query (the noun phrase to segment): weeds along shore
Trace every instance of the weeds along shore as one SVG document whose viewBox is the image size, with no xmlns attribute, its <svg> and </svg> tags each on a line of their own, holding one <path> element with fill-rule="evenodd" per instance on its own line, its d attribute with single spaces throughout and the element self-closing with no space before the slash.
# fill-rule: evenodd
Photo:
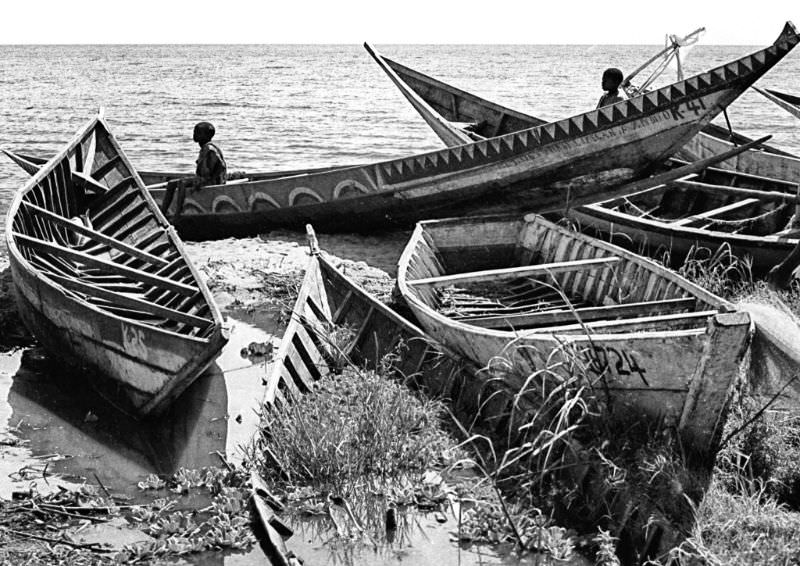
<svg viewBox="0 0 800 566">
<path fill-rule="evenodd" d="M 460 399 L 454 386 L 437 403 L 424 396 L 426 389 L 413 393 L 398 383 L 388 358 L 376 369 L 366 371 L 343 358 L 328 361 L 337 370 L 304 398 L 264 410 L 261 434 L 252 447 L 253 461 L 275 489 L 301 513 L 322 513 L 343 532 L 351 533 L 336 516 L 336 505 L 357 508 L 367 515 L 350 514 L 351 523 L 372 543 L 385 539 L 399 508 L 416 505 L 439 507 L 458 504 L 461 512 L 455 538 L 483 543 L 504 542 L 551 559 L 562 559 L 580 553 L 598 564 L 758 563 L 769 558 L 794 560 L 799 550 L 787 542 L 800 525 L 795 509 L 800 485 L 789 462 L 797 460 L 798 422 L 794 416 L 764 409 L 764 399 L 751 395 L 745 380 L 737 393 L 716 460 L 703 459 L 690 452 L 673 430 L 657 422 L 643 422 L 621 416 L 610 420 L 578 354 L 562 347 L 548 367 L 520 380 L 525 385 L 516 392 L 496 386 L 510 369 L 503 358 L 479 372 L 483 388 L 477 402 Z M 681 270 L 684 276 L 730 299 L 782 300 L 796 310 L 800 297 L 796 291 L 778 295 L 750 279 L 748 266 L 723 249 L 714 254 L 693 251 Z M 328 332 L 334 352 L 347 352 L 352 335 L 342 328 Z M 780 542 L 763 550 L 756 541 L 777 529 Z M 472 480 L 452 479 L 457 469 L 471 469 Z M 439 498 L 429 499 L 432 479 Z M 367 494 L 372 503 L 362 504 Z"/>
<path fill-rule="evenodd" d="M 369 371 L 343 356 L 328 360 L 337 371 L 297 402 L 263 409 L 261 433 L 251 447 L 249 465 L 260 472 L 291 514 L 320 516 L 334 528 L 342 545 L 377 544 L 403 534 L 415 510 L 443 513 L 458 508 L 453 539 L 482 544 L 504 543 L 540 557 L 542 564 L 580 555 L 599 565 L 634 564 L 649 560 L 651 564 L 782 564 L 800 561 L 799 533 L 800 475 L 795 465 L 800 455 L 800 421 L 789 411 L 764 410 L 765 400 L 742 387 L 732 405 L 721 448 L 711 468 L 688 459 L 677 436 L 657 424 L 606 420 L 576 355 L 561 350 L 550 367 L 526 378 L 520 392 L 495 388 L 502 364 L 485 370 L 481 380 L 488 384 L 478 401 L 452 396 L 452 387 L 441 400 L 427 394 L 425 386 L 410 387 L 391 370 L 391 356 Z M 51 539 L 1 556 L 23 563 L 111 563 L 115 560 L 159 560 L 209 548 L 203 540 L 236 548 L 249 548 L 246 472 L 224 470 L 220 473 L 181 471 L 172 478 L 142 478 L 142 487 L 158 495 L 159 504 L 133 511 L 94 490 L 74 495 L 75 513 L 132 518 L 155 542 L 127 548 L 124 555 L 58 542 L 71 527 L 70 518 L 56 512 L 65 501 L 49 501 L 34 493 L 2 508 L 0 524 L 11 530 L 25 514 L 29 533 Z M 800 313 L 800 291 L 776 294 L 749 278 L 747 266 L 725 254 L 694 253 L 681 273 L 730 300 L 747 299 L 772 304 L 779 300 Z M 205 491 L 216 502 L 200 517 L 178 512 L 171 502 L 183 491 Z M 351 331 L 331 328 L 330 337 L 346 353 Z M 1 322 L 12 330 L 18 324 L 10 297 Z M 45 516 L 57 530 L 45 529 L 34 520 Z M 0 535 L 5 542 L 19 540 L 5 530 Z"/>
</svg>

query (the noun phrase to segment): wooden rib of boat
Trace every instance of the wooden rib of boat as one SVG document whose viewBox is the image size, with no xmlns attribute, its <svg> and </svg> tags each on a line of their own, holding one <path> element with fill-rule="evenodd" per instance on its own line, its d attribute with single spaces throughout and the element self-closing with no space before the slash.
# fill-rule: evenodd
<svg viewBox="0 0 800 566">
<path fill-rule="evenodd" d="M 207 288 L 188 259 L 179 238 L 160 213 L 138 175 L 99 115 L 88 122 L 58 154 L 46 163 L 14 197 L 6 220 L 6 238 L 19 313 L 28 328 L 51 353 L 79 368 L 89 370 L 96 388 L 122 408 L 139 415 L 157 414 L 169 405 L 215 357 L 227 339 L 220 313 Z"/>
<path fill-rule="evenodd" d="M 777 91 L 773 89 L 763 89 L 756 87 L 753 88 L 758 92 L 777 105 L 796 117 L 800 119 L 800 97 Z"/>
<path fill-rule="evenodd" d="M 523 400 L 515 399 L 515 392 L 473 364 L 435 341 L 417 326 L 372 296 L 341 272 L 318 248 L 312 231 L 310 239 L 312 251 L 291 317 L 275 357 L 275 363 L 269 377 L 265 403 L 284 403 L 312 389 L 316 380 L 342 369 L 342 361 L 347 360 L 359 367 L 374 369 L 388 361 L 395 377 L 412 387 L 422 389 L 426 394 L 446 401 L 455 417 L 468 429 L 476 426 L 489 434 L 505 438 L 511 412 L 520 415 L 533 408 Z"/>
<path fill-rule="evenodd" d="M 545 122 L 539 118 L 501 106 L 403 65 L 378 53 L 369 45 L 365 44 L 367 50 L 418 112 L 446 145 L 458 145 L 458 138 L 483 139 L 541 125 Z M 757 150 L 746 152 L 724 162 L 721 167 L 760 176 L 790 180 L 800 179 L 800 160 L 797 156 L 762 143 Z M 682 159 L 693 161 L 722 153 L 736 146 L 753 141 L 747 137 L 710 123 L 704 125 L 701 132 L 689 139 L 677 155 Z"/>
<path fill-rule="evenodd" d="M 562 212 L 594 234 L 611 239 L 618 244 L 659 254 L 668 252 L 673 265 L 679 265 L 692 249 L 703 248 L 714 251 L 725 242 L 736 256 L 751 258 L 754 272 L 759 276 L 782 260 L 797 243 L 796 235 L 784 230 L 794 211 L 795 185 L 784 180 L 767 178 L 738 171 L 734 168 L 720 169 L 716 166 L 673 182 L 654 181 L 654 186 L 629 198 L 621 198 L 582 207 L 571 207 Z M 450 143 L 450 130 L 459 130 L 455 122 L 478 124 L 477 133 L 491 135 L 496 131 L 524 126 L 526 116 L 517 112 L 500 119 L 505 109 L 385 58 L 367 46 L 368 50 L 402 92 L 446 143 Z M 792 171 L 796 160 L 762 144 L 756 145 L 767 150 L 745 151 L 723 161 L 729 167 L 738 159 L 742 163 L 763 157 L 767 152 L 782 159 L 781 173 L 791 179 L 800 180 L 800 167 L 796 177 Z M 735 144 L 722 142 L 707 145 L 720 152 L 731 151 Z M 706 129 L 721 136 L 727 131 L 710 124 Z M 735 140 L 737 145 L 754 142 L 740 135 Z M 674 158 L 668 166 L 673 167 L 686 164 Z M 708 159 L 719 153 L 703 152 L 702 159 Z M 537 118 L 529 117 L 530 123 L 538 123 Z"/>
<path fill-rule="evenodd" d="M 729 398 L 750 332 L 750 318 L 746 313 L 661 266 L 625 250 L 552 223 L 535 214 L 524 217 L 482 217 L 421 222 L 417 226 L 399 261 L 397 287 L 422 327 L 431 337 L 480 365 L 509 367 L 505 380 L 513 389 L 522 387 L 529 373 L 553 366 L 554 360 L 569 363 L 576 359 L 584 364 L 598 391 L 604 391 L 612 414 L 658 418 L 681 429 L 699 450 L 712 450 L 719 436 Z"/>
<path fill-rule="evenodd" d="M 370 295 L 336 268 L 319 249 L 310 231 L 311 254 L 291 317 L 275 357 L 276 362 L 268 381 L 265 403 L 281 403 L 312 390 L 316 381 L 334 371 L 346 358 L 361 367 L 375 369 L 388 354 L 400 354 L 392 358 L 393 369 L 402 380 L 426 387 L 437 395 L 449 395 L 452 390 L 458 393 L 468 388 L 464 383 L 468 365 L 431 340 L 416 326 Z M 460 379 L 458 388 L 452 385 Z M 424 375 L 424 383 L 418 379 Z M 331 339 L 337 333 L 339 338 Z"/>
<path fill-rule="evenodd" d="M 773 45 L 708 72 L 619 103 L 562 120 L 458 146 L 399 159 L 329 171 L 212 187 L 205 187 L 189 195 L 176 226 L 186 238 L 208 238 L 251 234 L 277 227 L 295 227 L 309 222 L 327 230 L 353 230 L 356 216 L 358 229 L 383 228 L 390 224 L 409 224 L 418 219 L 478 213 L 498 203 L 506 209 L 532 209 L 566 203 L 566 199 L 589 195 L 602 199 L 604 189 L 628 179 L 647 175 L 652 164 L 670 156 L 754 82 L 793 49 L 800 39 L 792 25 L 788 24 Z"/>
</svg>

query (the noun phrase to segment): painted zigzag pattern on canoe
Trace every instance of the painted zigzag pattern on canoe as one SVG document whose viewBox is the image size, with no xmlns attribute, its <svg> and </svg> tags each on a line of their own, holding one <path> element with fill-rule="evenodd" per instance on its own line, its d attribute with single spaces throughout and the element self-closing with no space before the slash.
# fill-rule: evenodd
<svg viewBox="0 0 800 566">
<path fill-rule="evenodd" d="M 472 167 L 494 161 L 510 158 L 539 146 L 575 138 L 673 109 L 679 104 L 722 89 L 742 81 L 755 74 L 763 73 L 791 50 L 800 39 L 797 34 L 791 33 L 782 37 L 772 46 L 712 70 L 631 99 L 606 107 L 531 129 L 448 149 L 380 164 L 386 182 L 395 183 Z"/>
</svg>

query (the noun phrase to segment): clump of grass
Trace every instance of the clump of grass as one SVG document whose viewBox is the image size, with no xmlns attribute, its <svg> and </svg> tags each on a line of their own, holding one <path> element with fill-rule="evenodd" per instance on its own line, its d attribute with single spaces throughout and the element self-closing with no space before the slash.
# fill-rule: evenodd
<svg viewBox="0 0 800 566">
<path fill-rule="evenodd" d="M 259 459 L 263 475 L 275 477 L 277 463 L 281 473 L 289 483 L 313 485 L 341 494 L 348 493 L 357 484 L 373 478 L 391 479 L 422 472 L 429 468 L 441 465 L 455 442 L 438 427 L 443 408 L 440 402 L 419 398 L 402 385 L 377 373 L 348 366 L 338 375 L 331 375 L 320 380 L 314 390 L 296 402 L 264 408 L 260 438 L 253 451 L 255 455 L 268 453 L 272 462 Z"/>
<path fill-rule="evenodd" d="M 733 492 L 745 481 L 756 482 L 763 486 L 764 493 L 795 510 L 800 509 L 800 469 L 796 466 L 800 458 L 800 415 L 779 411 L 768 411 L 759 413 L 760 405 L 750 398 L 743 400 L 735 409 L 729 419 L 729 426 L 736 429 L 746 425 L 723 450 L 718 459 L 719 482 Z"/>
<path fill-rule="evenodd" d="M 718 482 L 713 483 L 696 513 L 696 525 L 691 536 L 682 544 L 674 548 L 665 559 L 655 564 L 703 564 L 711 566 L 721 566 L 731 564 L 796 564 L 800 558 L 800 539 L 796 536 L 800 529 L 800 515 L 790 512 L 765 492 L 764 485 L 759 481 L 742 481 L 734 493 Z"/>
<path fill-rule="evenodd" d="M 674 431 L 660 422 L 626 418 L 625 411 L 614 411 L 614 403 L 606 388 L 605 376 L 592 371 L 591 356 L 571 345 L 563 344 L 552 352 L 543 369 L 533 372 L 523 380 L 507 411 L 507 429 L 500 440 L 474 435 L 470 440 L 478 452 L 479 467 L 507 500 L 501 507 L 520 547 L 527 545 L 518 520 L 509 509 L 518 506 L 541 509 L 558 524 L 568 525 L 587 537 L 602 527 L 608 534 L 607 538 L 594 541 L 598 560 L 605 554 L 618 554 L 623 563 L 640 563 L 663 553 L 690 533 L 694 508 L 708 484 L 708 470 L 706 464 L 695 466 L 686 459 Z M 493 362 L 494 369 L 501 368 L 505 382 L 520 383 L 520 376 L 514 376 L 514 352 L 507 352 L 503 363 Z M 612 545 L 612 538 L 620 541 Z"/>
<path fill-rule="evenodd" d="M 707 248 L 693 246 L 677 272 L 691 281 L 720 296 L 727 297 L 740 293 L 745 289 L 751 286 L 753 281 L 752 270 L 752 261 L 748 258 L 740 258 L 732 252 L 730 245 L 726 242 L 722 244 L 714 251 Z"/>
</svg>

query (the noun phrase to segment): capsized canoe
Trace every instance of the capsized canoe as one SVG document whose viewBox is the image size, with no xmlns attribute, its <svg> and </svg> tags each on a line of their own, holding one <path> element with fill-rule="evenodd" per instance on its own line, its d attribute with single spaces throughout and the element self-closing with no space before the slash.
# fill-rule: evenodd
<svg viewBox="0 0 800 566">
<path fill-rule="evenodd" d="M 396 62 L 375 51 L 370 45 L 364 44 L 367 50 L 442 141 L 449 146 L 458 144 L 458 138 L 482 139 L 505 134 L 543 124 L 543 120 L 489 101 Z M 796 181 L 800 179 L 800 157 L 767 145 L 761 145 L 758 150 L 748 151 L 724 162 L 722 167 L 756 175 Z M 689 139 L 677 155 L 682 159 L 693 161 L 722 153 L 734 147 L 752 141 L 744 135 L 734 133 L 714 124 L 706 124 L 700 133 Z M 795 34 L 793 26 L 788 33 Z"/>
<path fill-rule="evenodd" d="M 27 327 L 53 355 L 91 373 L 91 384 L 122 409 L 142 416 L 161 412 L 212 362 L 227 339 L 220 313 L 207 288 L 186 256 L 182 243 L 161 213 L 100 115 L 88 122 L 58 154 L 42 166 L 15 196 L 6 220 L 6 238 L 19 313 Z"/>
<path fill-rule="evenodd" d="M 528 375 L 563 360 L 565 369 L 581 363 L 598 389 L 606 392 L 610 414 L 656 418 L 679 428 L 697 449 L 713 452 L 723 424 L 727 405 L 750 332 L 750 316 L 660 265 L 617 247 L 556 225 L 534 214 L 524 218 L 499 216 L 420 222 L 399 260 L 397 287 L 425 331 L 438 341 L 480 365 L 507 368 L 505 379 L 511 388 L 522 388 Z"/>
</svg>

